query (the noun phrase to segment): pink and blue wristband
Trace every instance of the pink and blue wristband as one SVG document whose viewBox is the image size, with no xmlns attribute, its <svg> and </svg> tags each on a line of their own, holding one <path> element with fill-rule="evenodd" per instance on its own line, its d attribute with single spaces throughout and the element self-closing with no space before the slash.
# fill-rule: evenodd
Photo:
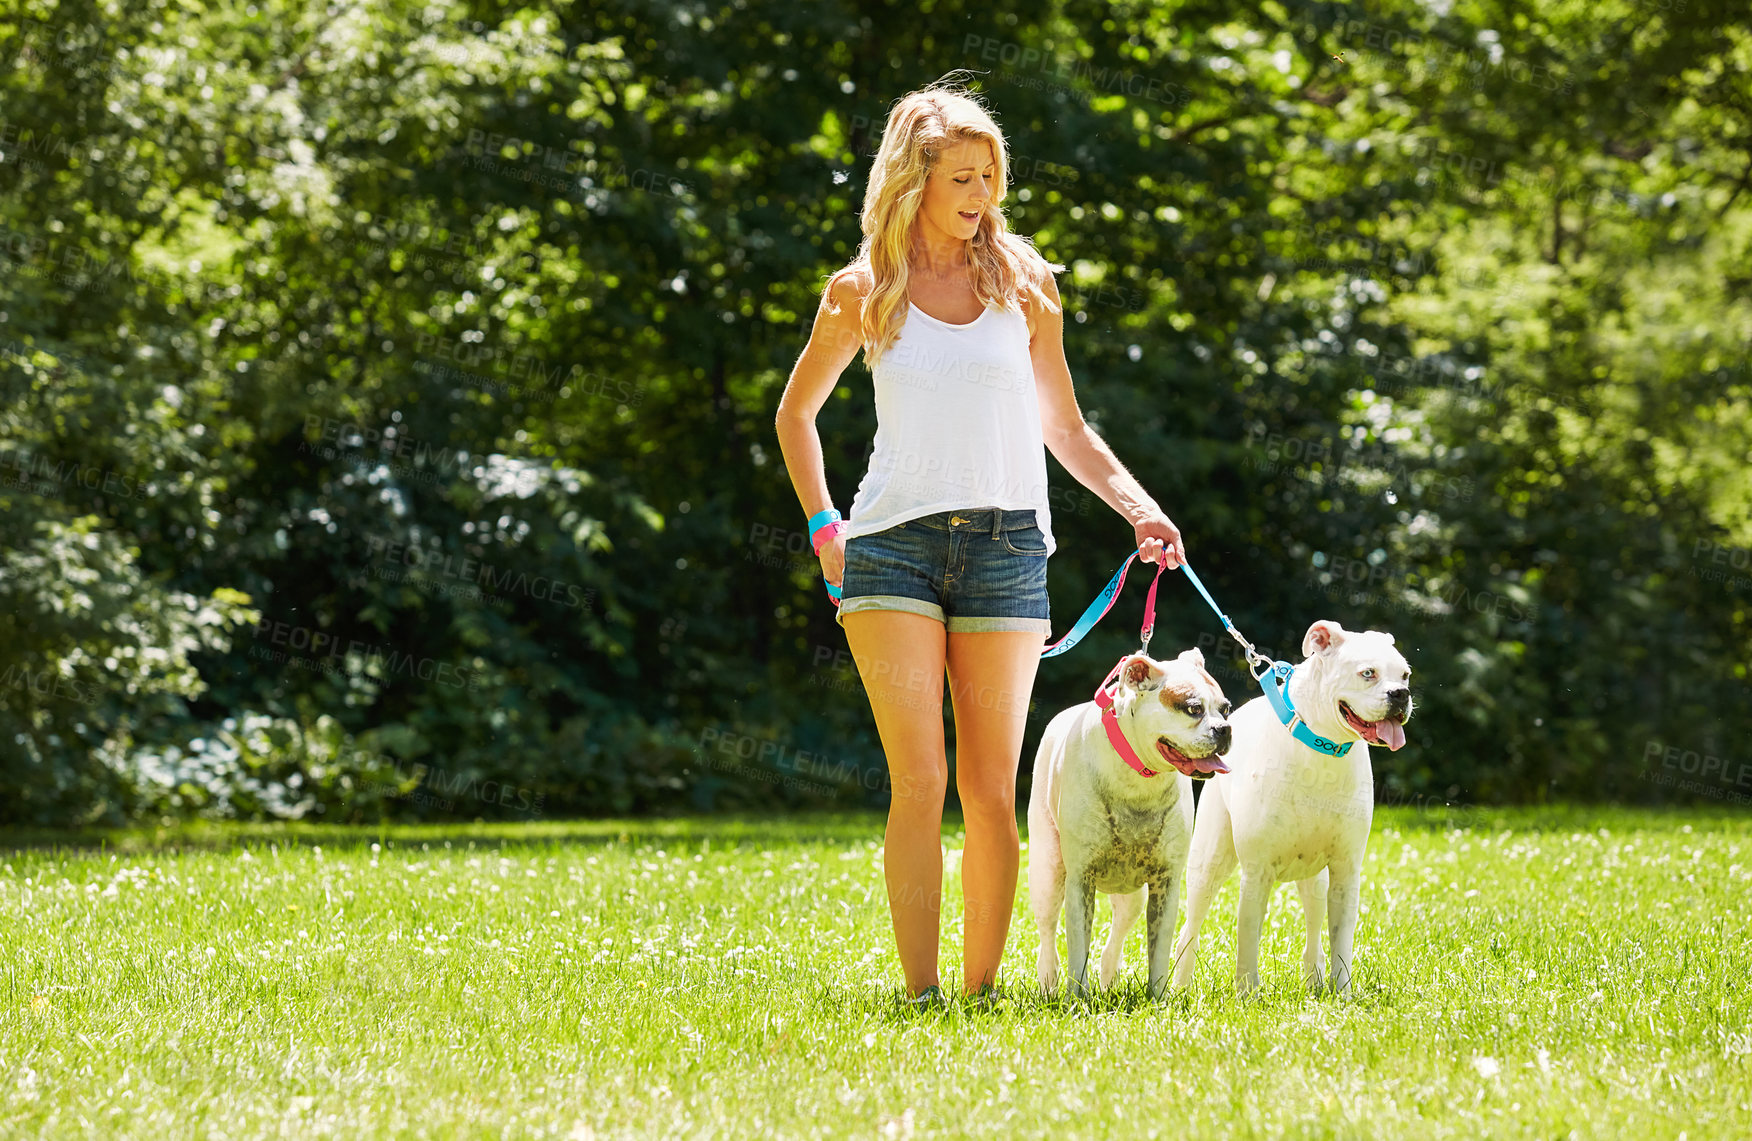
<svg viewBox="0 0 1752 1141">
<path fill-rule="evenodd" d="M 818 557 L 823 546 L 849 527 L 836 509 L 830 507 L 813 515 L 810 519 L 808 525 L 813 550 Z M 835 605 L 839 605 L 842 597 L 841 589 L 824 580 L 824 584 Z"/>
</svg>

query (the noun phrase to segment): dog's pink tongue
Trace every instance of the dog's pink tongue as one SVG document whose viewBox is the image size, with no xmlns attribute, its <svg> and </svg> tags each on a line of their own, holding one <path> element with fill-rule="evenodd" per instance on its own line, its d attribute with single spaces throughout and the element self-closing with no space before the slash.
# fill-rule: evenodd
<svg viewBox="0 0 1752 1141">
<path fill-rule="evenodd" d="M 1406 740 L 1402 724 L 1396 720 L 1384 719 L 1376 723 L 1377 731 L 1382 743 L 1386 744 L 1393 752 L 1404 746 Z"/>
</svg>

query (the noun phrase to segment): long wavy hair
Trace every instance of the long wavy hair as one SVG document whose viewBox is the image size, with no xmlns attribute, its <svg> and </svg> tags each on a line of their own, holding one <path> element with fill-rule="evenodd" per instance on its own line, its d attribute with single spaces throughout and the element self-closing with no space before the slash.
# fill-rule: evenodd
<svg viewBox="0 0 1752 1141">
<path fill-rule="evenodd" d="M 1008 150 L 1002 133 L 987 109 L 960 84 L 940 80 L 902 97 L 889 112 L 866 190 L 861 216 L 862 242 L 854 260 L 827 280 L 828 311 L 838 313 L 831 291 L 839 279 L 866 268 L 875 283 L 862 302 L 861 331 L 866 363 L 871 369 L 899 335 L 909 297 L 909 254 L 927 180 L 945 150 L 967 140 L 988 142 L 996 161 L 997 181 L 990 207 L 984 211 L 967 250 L 976 294 L 984 304 L 1020 311 L 1019 294 L 1047 311 L 1058 311 L 1041 287 L 1049 273 L 1066 267 L 1048 261 L 1027 237 L 1010 233 L 1001 206 L 1008 189 Z"/>
</svg>

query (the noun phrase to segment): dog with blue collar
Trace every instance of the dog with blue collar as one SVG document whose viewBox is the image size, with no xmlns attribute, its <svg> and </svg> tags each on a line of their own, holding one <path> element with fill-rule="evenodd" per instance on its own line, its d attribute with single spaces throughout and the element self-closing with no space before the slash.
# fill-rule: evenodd
<svg viewBox="0 0 1752 1141">
<path fill-rule="evenodd" d="M 1232 743 L 1225 756 L 1229 774 L 1206 785 L 1197 807 L 1187 870 L 1187 912 L 1174 949 L 1176 988 L 1192 983 L 1200 929 L 1218 888 L 1237 867 L 1242 871 L 1235 974 L 1237 991 L 1245 994 L 1258 989 L 1259 944 L 1267 905 L 1279 882 L 1297 882 L 1307 928 L 1302 977 L 1311 990 L 1323 987 L 1320 932 L 1330 933 L 1330 985 L 1341 996 L 1350 993 L 1353 940 L 1359 912 L 1361 875 L 1375 800 L 1370 745 L 1396 751 L 1405 745 L 1404 723 L 1411 717 L 1410 667 L 1389 632 L 1345 630 L 1337 621 L 1319 620 L 1310 625 L 1303 639 L 1303 660 L 1293 667 L 1249 652 L 1263 692 L 1231 715 Z"/>
</svg>

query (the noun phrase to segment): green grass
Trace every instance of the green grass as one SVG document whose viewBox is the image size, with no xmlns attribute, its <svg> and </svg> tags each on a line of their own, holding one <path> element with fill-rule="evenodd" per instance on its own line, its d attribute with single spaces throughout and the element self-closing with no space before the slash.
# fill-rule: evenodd
<svg viewBox="0 0 1752 1141">
<path fill-rule="evenodd" d="M 1142 923 L 1127 948 L 1125 986 L 1087 1008 L 1033 996 L 1034 941 L 1023 872 L 998 1010 L 905 1015 L 893 1003 L 900 984 L 880 873 L 881 819 L 867 816 L 369 829 L 217 826 L 80 836 L 72 848 L 41 835 L 0 840 L 0 1135 L 25 1137 L 288 1137 L 943 1136 L 1496 1138 L 1752 1136 L 1752 821 L 1726 814 L 1563 809 L 1468 816 L 1465 830 L 1418 811 L 1381 811 L 1370 844 L 1352 1002 L 1299 991 L 1300 915 L 1292 887 L 1280 888 L 1267 921 L 1260 999 L 1237 1001 L 1231 983 L 1236 880 L 1229 882 L 1207 927 L 1196 993 L 1160 1004 L 1142 997 Z M 943 978 L 959 979 L 958 875 L 948 876 Z M 954 858 L 962 841 L 951 821 L 944 839 Z"/>
</svg>

